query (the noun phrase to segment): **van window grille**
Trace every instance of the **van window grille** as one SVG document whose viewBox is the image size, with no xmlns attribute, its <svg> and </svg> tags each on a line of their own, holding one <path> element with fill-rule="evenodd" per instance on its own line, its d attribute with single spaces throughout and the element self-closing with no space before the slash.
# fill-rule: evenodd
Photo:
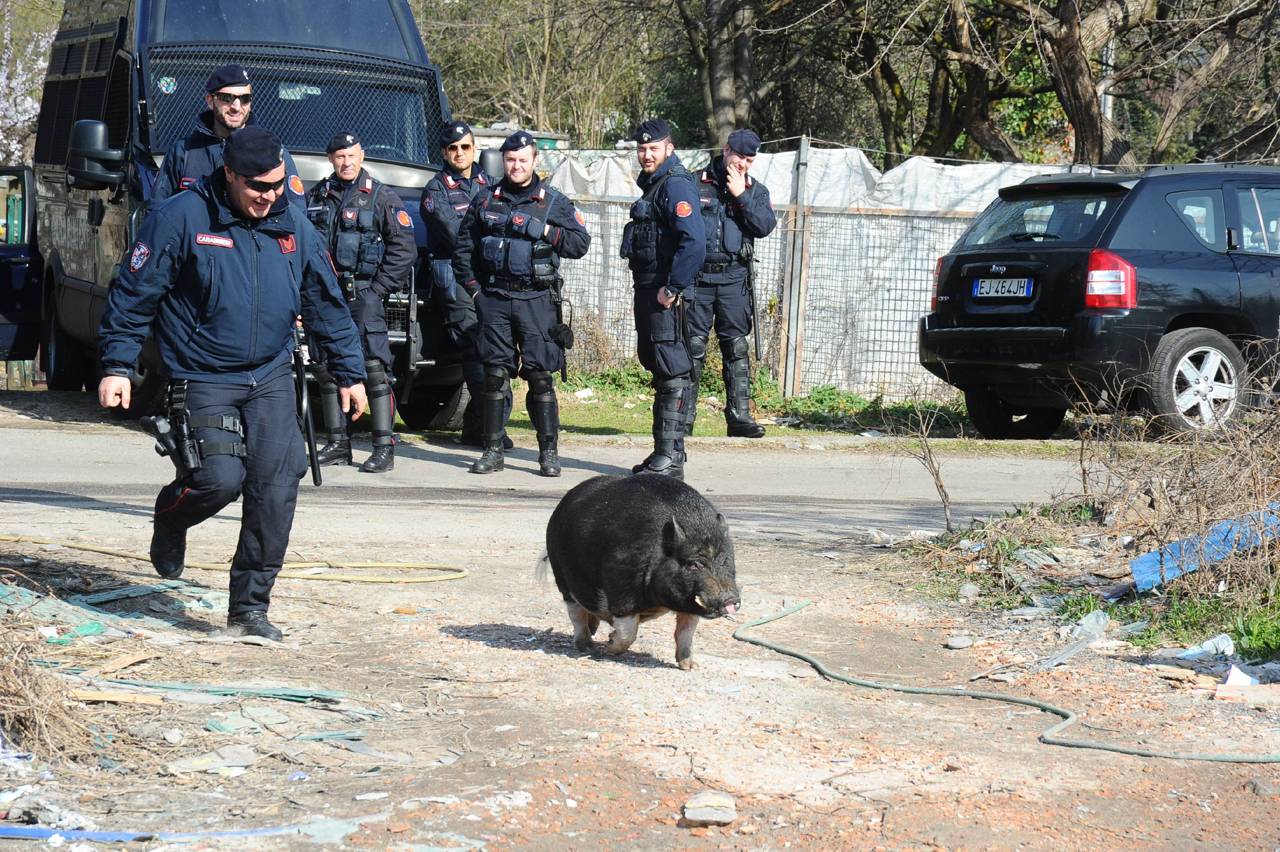
<svg viewBox="0 0 1280 852">
<path fill-rule="evenodd" d="M 323 49 L 240 44 L 198 45 L 160 44 L 148 48 L 145 70 L 150 117 L 150 151 L 160 153 L 191 131 L 196 116 L 204 110 L 204 82 L 215 67 L 232 61 L 246 66 L 253 84 L 255 122 L 273 131 L 291 152 L 323 153 L 328 139 L 341 129 L 358 134 L 369 157 L 418 165 L 438 163 L 440 130 L 448 117 L 438 71 L 434 66 L 423 66 Z"/>
</svg>

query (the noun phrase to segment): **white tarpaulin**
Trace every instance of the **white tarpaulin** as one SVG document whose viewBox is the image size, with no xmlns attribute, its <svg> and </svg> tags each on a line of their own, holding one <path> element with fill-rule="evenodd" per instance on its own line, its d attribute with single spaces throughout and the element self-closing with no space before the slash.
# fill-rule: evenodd
<svg viewBox="0 0 1280 852">
<path fill-rule="evenodd" d="M 996 163 L 949 165 L 923 157 L 912 158 L 882 174 L 859 149 L 847 148 L 809 148 L 804 205 L 831 210 L 882 209 L 927 212 L 977 213 L 993 200 L 999 187 L 1019 183 L 1032 175 L 1062 173 L 1066 166 Z M 546 158 L 560 161 L 551 168 L 550 184 L 573 198 L 628 199 L 640 196 L 634 179 L 639 170 L 633 151 L 556 151 Z M 775 205 L 793 205 L 796 151 L 757 155 L 751 170 L 752 177 L 766 186 Z M 693 171 L 703 166 L 708 158 L 708 151 L 678 151 L 682 161 Z"/>
</svg>

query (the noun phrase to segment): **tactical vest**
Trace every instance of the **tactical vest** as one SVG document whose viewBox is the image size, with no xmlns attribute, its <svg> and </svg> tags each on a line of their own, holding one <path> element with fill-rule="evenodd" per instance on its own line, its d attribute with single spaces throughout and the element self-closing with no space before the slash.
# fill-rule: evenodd
<svg viewBox="0 0 1280 852">
<path fill-rule="evenodd" d="M 669 264 L 675 253 L 675 236 L 659 226 L 659 205 L 666 182 L 673 176 L 688 175 L 688 171 L 681 165 L 676 165 L 649 187 L 642 197 L 633 203 L 630 209 L 630 221 L 624 227 L 619 256 L 628 260 L 630 269 L 635 272 L 656 272 L 665 264 Z"/>
<path fill-rule="evenodd" d="M 365 174 L 359 186 L 348 192 L 344 200 L 332 199 L 329 189 L 333 184 L 328 180 L 315 192 L 307 209 L 307 217 L 327 239 L 336 271 L 341 275 L 350 275 L 358 279 L 372 279 L 383 258 L 384 247 L 376 216 L 374 203 L 382 184 Z"/>
<path fill-rule="evenodd" d="M 720 186 L 710 170 L 703 170 L 699 175 L 698 190 L 706 237 L 706 252 L 704 268 L 713 267 L 713 271 L 722 271 L 729 264 L 749 259 L 753 242 L 744 236 L 738 223 L 729 213 L 727 189 Z"/>
<path fill-rule="evenodd" d="M 495 186 L 480 203 L 480 221 L 483 234 L 480 243 L 480 258 L 488 277 L 486 283 L 497 288 L 510 290 L 547 289 L 556 284 L 556 256 L 550 243 L 541 239 L 531 242 L 525 235 L 524 226 L 530 213 L 523 210 L 515 210 L 503 192 L 502 186 Z M 551 200 L 545 187 L 540 185 L 531 197 L 537 217 L 546 222 Z"/>
</svg>

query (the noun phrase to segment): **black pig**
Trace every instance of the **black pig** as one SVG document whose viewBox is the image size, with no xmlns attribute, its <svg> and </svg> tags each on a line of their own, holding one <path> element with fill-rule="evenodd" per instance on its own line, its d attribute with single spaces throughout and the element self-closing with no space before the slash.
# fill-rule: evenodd
<svg viewBox="0 0 1280 852">
<path fill-rule="evenodd" d="M 693 668 L 692 640 L 699 618 L 715 618 L 735 612 L 740 602 L 732 543 L 724 517 L 697 491 L 680 481 L 661 475 L 597 476 L 574 487 L 562 499 L 549 520 L 546 538 L 547 551 L 538 572 L 545 577 L 545 562 L 549 562 L 572 623 L 577 649 L 589 651 L 601 619 L 614 626 L 605 652 L 619 655 L 634 643 L 640 622 L 674 611 L 676 615 L 676 662 L 683 671 Z"/>
</svg>

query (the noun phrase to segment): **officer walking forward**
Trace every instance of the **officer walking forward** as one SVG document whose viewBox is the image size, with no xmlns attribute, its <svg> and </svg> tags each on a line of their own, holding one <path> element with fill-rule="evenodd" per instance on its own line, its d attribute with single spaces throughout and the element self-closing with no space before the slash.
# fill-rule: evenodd
<svg viewBox="0 0 1280 852">
<path fill-rule="evenodd" d="M 480 352 L 485 370 L 483 400 L 484 454 L 471 466 L 472 473 L 487 474 L 504 468 L 502 437 L 506 419 L 505 401 L 510 395 L 510 379 L 518 374 L 528 381 L 526 406 L 538 438 L 540 475 L 558 477 L 561 471 L 557 447 L 559 419 L 552 375 L 564 365 L 563 338 L 558 342 L 556 305 L 561 281 L 558 271 L 561 258 L 581 258 L 588 250 L 590 239 L 583 216 L 563 194 L 543 183 L 534 170 L 537 152 L 533 136 L 520 130 L 507 138 L 502 145 L 505 175 L 499 186 L 482 189 L 471 203 L 461 224 L 453 261 L 455 277 L 467 290 L 477 290 L 475 300 L 480 326 Z"/>
<path fill-rule="evenodd" d="M 253 123 L 252 108 L 252 88 L 246 68 L 237 64 L 228 64 L 216 68 L 206 82 L 205 110 L 198 114 L 188 135 L 173 142 L 168 149 L 150 196 L 152 206 L 182 190 L 194 187 L 200 180 L 213 174 L 223 166 L 223 143 L 236 130 Z M 286 150 L 284 157 L 287 175 L 287 197 L 301 207 L 304 202 L 304 187 L 291 157 Z"/>
<path fill-rule="evenodd" d="M 217 513 L 243 492 L 243 519 L 230 575 L 228 627 L 233 633 L 279 639 L 282 635 L 267 618 L 271 590 L 285 554 L 306 459 L 296 416 L 296 397 L 291 365 L 296 317 L 301 314 L 341 385 L 342 404 L 359 415 L 366 403 L 358 336 L 316 231 L 284 197 L 285 168 L 280 141 L 270 132 L 252 126 L 236 132 L 228 141 L 223 169 L 159 206 L 145 221 L 108 295 L 100 331 L 99 352 L 105 374 L 97 390 L 103 407 L 130 406 L 131 377 L 144 339 L 153 333 L 170 383 L 170 416 L 176 434 L 192 434 L 183 473 L 157 496 L 150 555 L 159 576 L 176 579 L 183 571 L 187 530 Z"/>
<path fill-rule="evenodd" d="M 634 134 L 641 173 L 636 179 L 643 196 L 631 206 L 631 220 L 624 228 L 620 255 L 628 260 L 634 282 L 634 306 L 639 362 L 653 374 L 654 397 L 653 410 L 654 451 L 641 463 L 632 468 L 634 473 L 656 473 L 684 479 L 686 406 L 693 365 L 688 346 L 682 296 L 694 283 L 706 251 L 703 217 L 698 214 L 699 197 L 691 175 L 675 154 L 669 126 L 663 119 L 651 119 L 639 124 Z"/>
<path fill-rule="evenodd" d="M 360 140 L 351 132 L 339 132 L 329 141 L 326 151 L 335 172 L 312 188 L 308 196 L 307 216 L 326 242 L 345 297 L 361 335 L 370 407 L 373 453 L 358 469 L 362 472 L 386 472 L 394 468 L 394 398 L 390 379 L 392 360 L 383 298 L 405 287 L 418 252 L 412 222 L 397 192 L 374 179 L 363 169 L 364 153 Z M 319 382 L 321 414 L 328 441 L 318 454 L 321 465 L 351 464 L 352 456 L 343 410 L 339 404 L 339 383 L 322 359 L 317 359 L 314 369 Z"/>
<path fill-rule="evenodd" d="M 724 411 L 729 437 L 763 438 L 766 430 L 749 415 L 750 375 L 748 339 L 754 318 L 750 269 L 755 239 L 767 236 L 777 226 L 767 187 L 752 180 L 747 173 L 761 144 L 758 135 L 748 129 L 738 129 L 731 133 L 721 153 L 698 176 L 697 185 L 706 238 L 706 254 L 695 288 L 685 293 L 690 353 L 693 359 L 693 372 L 686 402 L 687 432 L 692 432 L 698 392 L 713 318 L 721 352 L 727 403 Z"/>
<path fill-rule="evenodd" d="M 426 227 L 428 262 L 433 286 L 432 293 L 452 341 L 464 354 L 463 375 L 469 394 L 469 401 L 463 417 L 462 443 L 483 448 L 483 415 L 484 367 L 479 355 L 479 326 L 472 291 L 457 284 L 451 264 L 463 216 L 476 194 L 489 185 L 489 179 L 476 164 L 476 150 L 472 129 L 464 122 L 457 121 L 447 126 L 442 135 L 443 169 L 426 184 L 423 193 L 420 213 Z M 504 420 L 509 417 L 513 402 L 508 389 L 504 410 Z M 511 449 L 513 444 L 503 433 L 503 449 Z"/>
</svg>

